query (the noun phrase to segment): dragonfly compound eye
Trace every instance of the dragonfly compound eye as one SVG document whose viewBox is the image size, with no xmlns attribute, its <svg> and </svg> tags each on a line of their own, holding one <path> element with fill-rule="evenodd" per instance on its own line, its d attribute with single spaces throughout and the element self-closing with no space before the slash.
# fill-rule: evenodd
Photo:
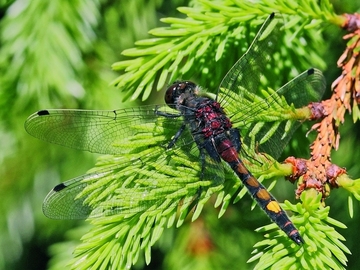
<svg viewBox="0 0 360 270">
<path fill-rule="evenodd" d="M 194 92 L 196 88 L 196 84 L 192 82 L 188 81 L 176 81 L 171 85 L 169 86 L 166 92 L 165 97 L 165 102 L 171 107 L 175 107 L 171 104 L 176 104 L 179 97 L 183 94 L 188 94 L 192 95 Z"/>
<path fill-rule="evenodd" d="M 179 83 L 177 82 L 173 83 L 175 84 L 170 85 L 166 91 L 165 96 L 165 101 L 170 107 L 174 107 L 175 106 L 170 106 L 175 103 L 176 94 Z"/>
</svg>

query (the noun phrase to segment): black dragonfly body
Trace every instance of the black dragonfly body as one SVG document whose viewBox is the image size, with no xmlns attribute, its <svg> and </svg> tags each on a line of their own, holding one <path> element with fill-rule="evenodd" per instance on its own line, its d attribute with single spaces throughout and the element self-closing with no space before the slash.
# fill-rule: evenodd
<svg viewBox="0 0 360 270">
<path fill-rule="evenodd" d="M 238 154 L 241 148 L 240 134 L 238 129 L 232 127 L 230 120 L 225 114 L 219 103 L 209 98 L 204 97 L 200 97 L 195 94 L 200 92 L 198 88 L 193 82 L 184 81 L 182 82 L 176 82 L 168 88 L 165 97 L 166 103 L 180 111 L 185 120 L 184 124 L 188 125 L 192 135 L 200 151 L 201 160 L 204 160 L 205 150 L 215 162 L 221 162 L 222 159 L 227 162 L 241 180 L 258 204 L 279 227 L 297 244 L 301 244 L 303 240 L 295 227 L 277 201 L 266 189 L 245 167 Z M 182 133 L 178 133 L 170 144 L 174 145 L 176 140 Z"/>
</svg>

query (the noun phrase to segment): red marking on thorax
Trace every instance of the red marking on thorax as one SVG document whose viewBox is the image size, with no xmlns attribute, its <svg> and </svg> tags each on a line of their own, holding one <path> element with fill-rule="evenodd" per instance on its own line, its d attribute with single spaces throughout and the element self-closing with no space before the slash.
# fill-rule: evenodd
<svg viewBox="0 0 360 270">
<path fill-rule="evenodd" d="M 195 116 L 201 121 L 200 124 L 203 124 L 202 132 L 206 138 L 217 135 L 224 132 L 232 127 L 230 120 L 226 116 L 219 103 L 212 101 L 214 102 L 205 102 L 196 110 Z"/>
</svg>

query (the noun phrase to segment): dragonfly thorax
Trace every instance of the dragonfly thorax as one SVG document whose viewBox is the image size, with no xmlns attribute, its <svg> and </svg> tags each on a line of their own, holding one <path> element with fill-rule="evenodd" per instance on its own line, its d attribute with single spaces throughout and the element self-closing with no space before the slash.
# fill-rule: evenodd
<svg viewBox="0 0 360 270">
<path fill-rule="evenodd" d="M 204 137 L 207 138 L 215 136 L 227 131 L 232 127 L 232 125 L 229 119 L 225 114 L 219 103 L 215 101 L 208 98 L 201 98 L 201 97 L 194 100 L 199 102 L 196 105 L 195 117 L 197 120 L 197 129 L 200 130 Z M 190 101 L 189 108 L 191 105 L 191 103 L 195 103 Z"/>
</svg>

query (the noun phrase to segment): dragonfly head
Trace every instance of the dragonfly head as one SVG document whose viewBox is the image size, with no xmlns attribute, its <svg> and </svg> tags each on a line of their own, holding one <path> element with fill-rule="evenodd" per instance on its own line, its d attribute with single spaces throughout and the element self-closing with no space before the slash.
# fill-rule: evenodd
<svg viewBox="0 0 360 270">
<path fill-rule="evenodd" d="M 166 92 L 165 97 L 165 101 L 169 107 L 173 108 L 175 109 L 177 105 L 181 105 L 184 101 L 186 98 L 197 95 L 198 88 L 196 84 L 190 81 L 176 81 L 171 85 L 169 86 Z"/>
</svg>

